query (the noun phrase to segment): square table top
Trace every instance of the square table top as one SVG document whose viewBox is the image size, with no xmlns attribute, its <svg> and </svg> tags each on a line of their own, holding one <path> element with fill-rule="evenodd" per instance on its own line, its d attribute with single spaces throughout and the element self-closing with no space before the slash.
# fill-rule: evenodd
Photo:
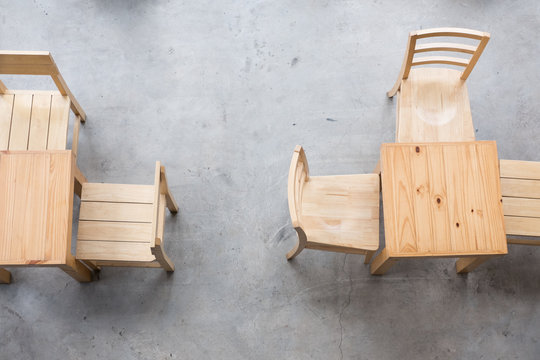
<svg viewBox="0 0 540 360">
<path fill-rule="evenodd" d="M 495 141 L 475 141 L 477 142 L 386 144 L 381 145 L 381 175 L 386 248 L 390 257 L 488 255 L 507 254 L 507 242 L 505 233 L 497 149 Z"/>
<path fill-rule="evenodd" d="M 73 172 L 72 168 L 73 160 L 71 151 L 0 151 L 0 265 L 50 265 L 65 264 L 67 255 L 71 250 L 71 227 L 73 203 Z"/>
</svg>

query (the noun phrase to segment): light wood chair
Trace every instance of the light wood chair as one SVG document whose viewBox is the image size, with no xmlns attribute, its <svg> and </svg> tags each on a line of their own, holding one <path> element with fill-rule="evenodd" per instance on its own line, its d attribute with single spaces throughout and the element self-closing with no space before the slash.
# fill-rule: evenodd
<svg viewBox="0 0 540 360">
<path fill-rule="evenodd" d="M 390 98 L 398 93 L 396 128 L 396 142 L 434 142 L 457 141 L 475 141 L 475 132 L 472 120 L 467 89 L 466 80 L 480 57 L 490 37 L 489 33 L 466 29 L 456 28 L 435 28 L 410 32 L 402 66 L 397 80 L 393 88 L 387 94 Z M 429 39 L 438 37 L 465 38 L 477 41 L 476 46 L 450 42 L 437 42 L 421 43 L 423 39 Z M 416 56 L 416 54 L 446 52 L 466 54 L 467 57 L 441 56 Z M 417 68 L 417 66 L 430 64 L 464 67 L 463 71 L 449 68 L 427 67 Z"/>
<path fill-rule="evenodd" d="M 298 236 L 298 244 L 286 255 L 288 260 L 292 259 L 298 255 L 304 248 L 367 255 L 364 262 L 368 264 L 379 245 L 379 186 L 380 182 L 378 174 L 366 174 L 310 177 L 306 156 L 301 146 L 297 145 L 294 151 L 290 167 L 288 182 L 288 200 L 291 219 Z"/>
<path fill-rule="evenodd" d="M 508 244 L 536 245 L 540 245 L 540 162 L 505 160 L 500 160 L 501 188 L 503 199 L 503 208 L 507 238 Z M 516 236 L 530 237 L 528 238 L 521 238 Z"/>
<path fill-rule="evenodd" d="M 90 183 L 83 183 L 77 240 L 76 258 L 83 261 L 95 270 L 102 266 L 161 267 L 170 272 L 174 270 L 174 265 L 164 252 L 163 245 L 163 239 L 165 216 L 165 205 L 173 213 L 177 213 L 178 207 L 169 189 L 165 174 L 165 168 L 157 161 L 154 185 L 133 185 Z"/>
<path fill-rule="evenodd" d="M 72 151 L 76 156 L 77 152 L 79 125 L 86 120 L 86 115 L 66 84 L 49 52 L 37 51 L 0 51 L 0 74 L 35 75 L 49 75 L 56 84 L 58 91 L 21 90 L 9 90 L 0 80 L 0 150 L 65 150 L 67 145 L 67 138 L 69 122 L 69 109 L 71 108 L 76 116 L 74 127 Z"/>
</svg>

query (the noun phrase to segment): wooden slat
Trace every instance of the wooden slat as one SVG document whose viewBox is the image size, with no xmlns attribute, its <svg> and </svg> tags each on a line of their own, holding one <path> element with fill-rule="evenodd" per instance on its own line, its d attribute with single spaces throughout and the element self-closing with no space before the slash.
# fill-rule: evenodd
<svg viewBox="0 0 540 360">
<path fill-rule="evenodd" d="M 30 126 L 28 145 L 28 150 L 46 150 L 47 148 L 49 125 L 49 119 L 51 104 L 51 95 L 39 95 L 35 94 L 33 98 Z"/>
<path fill-rule="evenodd" d="M 477 49 L 471 58 L 468 65 L 464 70 L 460 78 L 463 80 L 466 80 L 472 71 L 472 70 L 476 64 L 484 50 L 489 40 L 490 36 L 488 33 L 484 33 L 484 35 L 478 45 Z"/>
<path fill-rule="evenodd" d="M 53 62 L 49 52 L 45 51 L 0 51 L 0 64 L 4 65 L 7 64 L 41 65 L 49 65 L 53 64 Z"/>
<path fill-rule="evenodd" d="M 501 183 L 502 193 L 503 197 L 507 197 L 528 198 L 540 199 L 540 181 L 536 180 L 510 179 L 511 178 L 501 178 Z"/>
<path fill-rule="evenodd" d="M 122 203 L 93 202 L 81 201 L 80 216 L 79 215 L 80 220 L 92 220 L 128 222 L 142 222 L 151 223 L 152 219 L 152 212 L 153 208 L 152 204 Z"/>
<path fill-rule="evenodd" d="M 0 95 L 0 150 L 7 150 L 9 145 L 9 140 L 11 127 L 11 123 L 12 113 L 13 107 L 14 95 Z"/>
<path fill-rule="evenodd" d="M 505 226 L 507 235 L 537 236 L 540 236 L 540 218 L 523 217 L 509 216 L 505 216 Z"/>
<path fill-rule="evenodd" d="M 16 95 L 21 94 L 42 95 L 60 95 L 60 92 L 56 90 L 37 90 L 17 89 L 9 89 L 4 93 L 7 94 Z"/>
<path fill-rule="evenodd" d="M 161 165 L 159 161 L 157 161 L 156 164 L 154 184 L 154 193 L 152 221 L 152 235 L 151 246 L 154 247 L 157 234 L 157 230 L 159 215 L 159 211 L 160 189 L 160 185 Z"/>
<path fill-rule="evenodd" d="M 19 95 L 15 95 L 13 108 L 12 123 L 9 144 L 9 150 L 27 150 L 30 122 L 32 102 L 33 96 L 28 94 L 21 94 Z"/>
<path fill-rule="evenodd" d="M 443 162 L 441 165 L 445 167 L 444 171 L 447 176 L 446 181 L 446 190 L 448 205 L 450 240 L 450 245 L 451 251 L 467 250 L 471 251 L 471 228 L 473 224 L 467 216 L 471 207 L 469 194 L 470 188 L 466 182 L 471 180 L 471 173 L 466 170 L 467 161 L 463 161 L 462 155 L 457 147 L 453 146 L 445 146 L 443 149 Z M 434 171 L 442 171 L 435 168 Z"/>
<path fill-rule="evenodd" d="M 444 64 L 460 66 L 466 67 L 470 60 L 459 58 L 454 57 L 438 56 L 429 56 L 427 57 L 415 57 L 411 65 L 414 66 L 422 65 L 437 64 Z"/>
<path fill-rule="evenodd" d="M 540 199 L 519 198 L 509 197 L 504 197 L 503 200 L 503 210 L 505 216 L 513 216 L 536 217 L 540 217 Z"/>
<path fill-rule="evenodd" d="M 111 202 L 136 203 L 153 204 L 154 198 L 154 191 L 155 187 L 152 185 L 134 185 L 115 184 L 83 183 L 82 198 L 81 196 L 82 201 L 102 201 Z"/>
<path fill-rule="evenodd" d="M 69 118 L 69 98 L 65 96 L 57 95 L 52 96 L 51 105 L 49 126 L 48 139 L 48 150 L 66 150 Z"/>
<path fill-rule="evenodd" d="M 97 241 L 95 242 L 106 241 L 133 242 L 139 242 L 149 244 L 152 232 L 152 223 L 137 223 L 115 222 L 91 221 L 83 221 L 85 220 L 79 222 L 78 234 L 77 239 L 82 240 Z"/>
<path fill-rule="evenodd" d="M 58 69 L 53 65 L 38 64 L 34 65 L 30 64 L 0 64 L 0 74 L 27 75 L 51 75 L 58 74 Z"/>
<path fill-rule="evenodd" d="M 528 245 L 539 246 L 540 246 L 540 238 L 528 239 L 518 238 L 511 236 L 509 237 L 508 238 L 508 244 Z"/>
<path fill-rule="evenodd" d="M 49 168 L 50 174 L 48 198 L 46 211 L 50 219 L 54 219 L 56 221 L 49 220 L 47 226 L 45 251 L 46 259 L 53 259 L 57 258 L 67 262 L 68 257 L 71 257 L 71 245 L 73 202 L 73 179 L 72 170 L 73 164 L 70 152 L 51 153 L 47 152 L 50 157 Z"/>
<path fill-rule="evenodd" d="M 502 178 L 533 179 L 540 180 L 540 162 L 528 161 L 506 160 L 500 160 L 500 173 Z"/>
<path fill-rule="evenodd" d="M 68 87 L 65 81 L 59 72 L 58 74 L 51 76 L 56 85 L 62 95 L 69 97 L 70 101 L 70 105 L 72 110 L 76 115 L 80 115 L 83 123 L 86 121 L 86 114 Z"/>
<path fill-rule="evenodd" d="M 120 242 L 98 241 L 85 241 L 77 240 L 77 247 L 76 258 L 81 260 L 114 261 L 138 261 L 149 262 L 155 260 L 155 258 L 151 253 L 150 246 L 146 243 L 130 243 Z"/>
<path fill-rule="evenodd" d="M 384 168 L 393 170 L 386 177 L 384 169 L 382 174 L 383 181 L 382 185 L 383 189 L 383 203 L 391 204 L 395 198 L 398 208 L 394 209 L 389 206 L 384 206 L 385 234 L 392 234 L 392 237 L 386 237 L 387 247 L 399 253 L 414 253 L 418 251 L 417 243 L 416 228 L 414 222 L 414 205 L 413 198 L 408 190 L 412 188 L 411 171 L 412 171 L 408 157 L 409 150 L 402 148 L 395 151 L 387 151 L 384 143 L 381 152 L 381 164 Z M 397 174 L 402 174 L 399 178 Z"/>
<path fill-rule="evenodd" d="M 134 261 L 107 261 L 99 260 L 101 261 L 96 261 L 97 266 L 124 267 L 130 267 L 153 268 L 162 268 L 161 264 L 154 260 L 154 261 L 147 262 L 149 261 L 144 262 Z"/>
<path fill-rule="evenodd" d="M 163 241 L 164 230 L 165 218 L 165 214 L 166 202 L 165 195 L 161 194 L 160 196 L 159 203 L 159 207 L 157 223 L 157 230 L 156 237 Z"/>
<path fill-rule="evenodd" d="M 469 38 L 473 39 L 480 40 L 484 37 L 490 35 L 487 33 L 475 30 L 462 28 L 434 28 L 430 29 L 419 30 L 411 33 L 411 34 L 417 36 L 420 40 L 421 38 L 438 37 L 458 37 Z"/>
<path fill-rule="evenodd" d="M 475 46 L 468 45 L 456 43 L 428 43 L 426 44 L 417 45 L 414 51 L 416 53 L 438 51 L 459 52 L 463 53 L 472 54 L 475 52 L 477 47 Z"/>
</svg>

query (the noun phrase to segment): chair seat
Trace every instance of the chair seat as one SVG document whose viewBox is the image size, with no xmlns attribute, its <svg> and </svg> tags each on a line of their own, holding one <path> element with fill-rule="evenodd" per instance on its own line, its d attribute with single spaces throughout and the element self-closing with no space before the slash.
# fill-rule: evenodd
<svg viewBox="0 0 540 360">
<path fill-rule="evenodd" d="M 0 95 L 0 150 L 66 150 L 69 119 L 70 100 L 68 96 L 63 96 L 57 91 L 50 92 L 46 91 L 14 91 Z"/>
<path fill-rule="evenodd" d="M 154 186 L 150 185 L 130 185 L 85 183 L 82 188 L 81 203 L 77 241 L 77 249 L 76 258 L 83 260 L 102 261 L 150 262 L 156 260 L 155 256 L 151 253 L 151 248 L 154 244 L 152 239 L 154 206 L 153 202 Z"/>
<path fill-rule="evenodd" d="M 342 247 L 344 251 L 349 250 L 377 250 L 379 246 L 379 176 L 375 174 L 360 174 L 356 175 L 322 176 L 312 177 L 304 184 L 301 206 L 301 219 L 308 241 L 307 248 L 313 248 L 320 249 Z"/>
<path fill-rule="evenodd" d="M 471 115 L 467 89 L 465 81 L 460 79 L 461 72 L 453 69 L 435 68 L 417 68 L 411 70 L 408 79 L 402 80 L 397 112 L 397 131 L 396 138 L 397 142 L 416 142 L 475 141 L 475 133 Z"/>
</svg>

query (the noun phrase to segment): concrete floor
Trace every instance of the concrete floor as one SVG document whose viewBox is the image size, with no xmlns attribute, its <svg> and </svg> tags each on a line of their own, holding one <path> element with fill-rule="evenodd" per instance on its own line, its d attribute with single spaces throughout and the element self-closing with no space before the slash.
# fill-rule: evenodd
<svg viewBox="0 0 540 360">
<path fill-rule="evenodd" d="M 540 248 L 509 246 L 509 255 L 486 263 L 468 276 L 456 276 L 452 259 L 401 261 L 385 277 L 371 277 L 362 257 L 306 250 L 290 264 L 284 257 L 296 240 L 288 215 L 286 184 L 289 163 L 295 143 L 305 147 L 313 175 L 371 172 L 378 158 L 380 143 L 393 141 L 395 103 L 384 96 L 397 77 L 409 30 L 441 26 L 467 27 L 490 32 L 492 37 L 468 83 L 477 138 L 497 140 L 501 158 L 539 160 L 540 115 L 540 5 L 535 1 L 406 1 L 273 1 L 21 1 L 0 2 L 0 49 L 51 51 L 71 89 L 89 116 L 81 131 L 79 166 L 91 182 L 152 183 L 155 160 L 165 163 L 170 184 L 180 206 L 179 216 L 167 218 L 165 245 L 177 268 L 173 276 L 156 269 L 103 269 L 100 280 L 81 285 L 57 269 L 12 269 L 14 284 L 0 287 L 0 359 L 527 359 L 540 359 Z M 3 76 L 8 87 L 29 84 L 31 80 Z"/>
</svg>

